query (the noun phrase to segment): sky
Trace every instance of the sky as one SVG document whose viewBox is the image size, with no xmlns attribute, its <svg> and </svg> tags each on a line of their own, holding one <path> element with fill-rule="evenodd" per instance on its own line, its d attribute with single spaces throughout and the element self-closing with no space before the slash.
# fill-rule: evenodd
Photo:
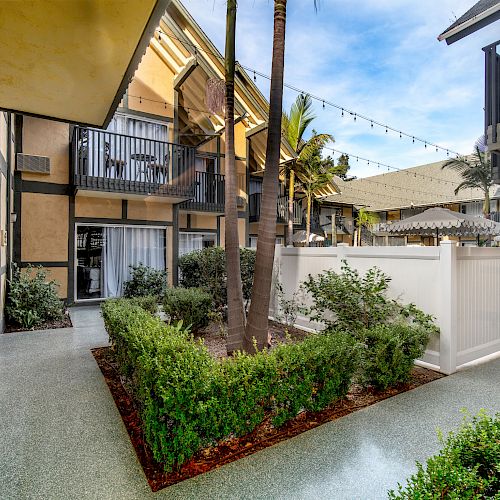
<svg viewBox="0 0 500 500">
<path fill-rule="evenodd" d="M 476 140 L 483 132 L 484 82 L 484 54 L 481 48 L 500 39 L 500 22 L 495 23 L 449 46 L 437 40 L 437 36 L 474 4 L 476 0 L 321 0 L 319 11 L 315 11 L 312 0 L 289 0 L 287 8 L 285 67 L 285 82 L 310 93 L 400 130 L 463 154 L 470 153 Z M 388 170 L 377 166 L 377 161 L 398 168 L 405 168 L 446 159 L 446 153 L 408 139 L 400 139 L 397 133 L 389 132 L 346 114 L 343 118 L 339 110 L 314 101 L 316 118 L 311 127 L 334 136 L 333 148 L 350 153 L 351 174 L 360 177 L 378 174 Z M 269 75 L 271 66 L 273 17 L 273 0 L 239 0 L 236 31 L 236 58 L 242 65 Z M 220 51 L 224 53 L 225 21 L 225 0 L 182 0 L 186 7 Z M 288 110 L 297 96 L 296 92 L 284 89 L 284 109 Z M 258 76 L 256 83 L 267 99 L 269 95 L 269 81 Z M 355 155 L 370 159 L 370 165 L 365 161 L 355 160 Z"/>
</svg>

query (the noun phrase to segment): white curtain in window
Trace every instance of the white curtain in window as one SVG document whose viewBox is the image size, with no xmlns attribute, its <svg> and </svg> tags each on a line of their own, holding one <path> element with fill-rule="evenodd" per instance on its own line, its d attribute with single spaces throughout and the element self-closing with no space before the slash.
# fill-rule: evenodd
<svg viewBox="0 0 500 500">
<path fill-rule="evenodd" d="M 124 228 L 109 227 L 105 227 L 103 231 L 102 266 L 102 288 L 104 297 L 116 297 L 122 294 L 124 272 Z"/>
<path fill-rule="evenodd" d="M 127 227 L 125 234 L 125 246 L 126 260 L 125 281 L 130 278 L 130 266 L 135 266 L 141 264 L 159 270 L 163 270 L 165 266 L 164 230 L 159 229 L 139 228 L 131 228 Z"/>
<path fill-rule="evenodd" d="M 123 284 L 131 277 L 130 267 L 141 263 L 146 266 L 161 270 L 165 269 L 165 242 L 164 229 L 104 227 L 104 241 L 102 253 L 102 288 L 104 298 L 121 296 L 123 292 Z"/>
<path fill-rule="evenodd" d="M 181 256 L 192 251 L 197 250 L 201 250 L 203 247 L 203 233 L 185 233 L 181 232 L 179 235 L 179 256 Z"/>
</svg>

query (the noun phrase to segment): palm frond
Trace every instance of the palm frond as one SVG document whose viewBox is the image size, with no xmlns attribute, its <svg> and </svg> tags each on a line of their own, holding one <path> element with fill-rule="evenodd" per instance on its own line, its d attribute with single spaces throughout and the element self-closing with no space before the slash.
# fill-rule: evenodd
<svg viewBox="0 0 500 500">
<path fill-rule="evenodd" d="M 299 156 L 299 160 L 304 162 L 307 161 L 314 155 L 318 148 L 323 149 L 325 145 L 331 142 L 335 142 L 334 138 L 331 134 L 321 133 L 319 134 L 313 131 L 313 135 L 308 141 L 303 143 L 300 147 L 298 151 Z"/>
<path fill-rule="evenodd" d="M 304 132 L 310 124 L 315 118 L 312 108 L 312 100 L 310 96 L 306 94 L 299 94 L 296 99 L 296 101 L 292 104 L 288 118 L 288 124 L 286 136 L 291 147 L 296 151 L 302 139 Z"/>
</svg>

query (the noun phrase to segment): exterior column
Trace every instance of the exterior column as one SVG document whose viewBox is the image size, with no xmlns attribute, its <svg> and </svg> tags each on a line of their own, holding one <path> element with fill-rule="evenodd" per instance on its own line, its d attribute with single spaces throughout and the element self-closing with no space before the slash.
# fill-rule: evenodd
<svg viewBox="0 0 500 500">
<path fill-rule="evenodd" d="M 439 319 L 440 327 L 440 369 L 443 373 L 448 374 L 455 373 L 457 366 L 457 251 L 456 242 L 444 240 L 440 245 L 441 293 L 440 315 Z"/>
</svg>

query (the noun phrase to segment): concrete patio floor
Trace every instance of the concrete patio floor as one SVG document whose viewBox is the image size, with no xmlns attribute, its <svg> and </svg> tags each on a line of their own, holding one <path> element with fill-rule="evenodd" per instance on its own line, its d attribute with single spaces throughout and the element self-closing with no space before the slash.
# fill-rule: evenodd
<svg viewBox="0 0 500 500">
<path fill-rule="evenodd" d="M 472 414 L 484 407 L 492 413 L 500 410 L 500 359 L 469 369 L 384 401 L 211 472 L 163 490 L 155 495 L 151 493 L 120 417 L 102 376 L 90 352 L 91 347 L 106 345 L 107 337 L 96 308 L 73 308 L 72 315 L 74 328 L 0 335 L 0 499 L 44 498 L 138 499 L 143 498 L 205 498 L 370 499 L 386 498 L 386 493 L 415 470 L 415 460 L 423 461 L 439 448 L 435 433 L 437 426 L 447 432 L 461 421 L 460 408 L 467 407 Z"/>
</svg>

